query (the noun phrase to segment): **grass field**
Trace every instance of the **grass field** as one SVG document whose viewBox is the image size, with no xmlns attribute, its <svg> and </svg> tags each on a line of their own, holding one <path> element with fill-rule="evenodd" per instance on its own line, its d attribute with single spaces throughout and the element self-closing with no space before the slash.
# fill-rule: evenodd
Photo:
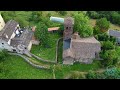
<svg viewBox="0 0 120 90">
<path fill-rule="evenodd" d="M 1 80 L 3 78 L 7 79 L 5 78 L 12 79 L 44 79 L 49 78 L 47 79 L 52 78 L 52 72 L 51 70 L 47 70 L 37 69 L 31 66 L 27 63 L 20 57 L 16 56 L 10 56 L 7 58 L 10 58 L 5 60 L 5 61 L 0 63 L 0 68 L 1 66 L 3 70 L 4 68 L 4 70 L 0 72 L 0 76 Z"/>
<path fill-rule="evenodd" d="M 55 60 L 56 50 L 56 44 L 57 40 L 61 37 L 57 34 L 51 33 L 48 35 L 50 36 L 50 40 L 49 44 L 52 44 L 50 46 L 52 47 L 50 48 L 44 48 L 43 46 L 39 46 L 33 45 L 31 51 L 32 53 L 44 59 L 50 60 L 53 61 Z"/>
</svg>

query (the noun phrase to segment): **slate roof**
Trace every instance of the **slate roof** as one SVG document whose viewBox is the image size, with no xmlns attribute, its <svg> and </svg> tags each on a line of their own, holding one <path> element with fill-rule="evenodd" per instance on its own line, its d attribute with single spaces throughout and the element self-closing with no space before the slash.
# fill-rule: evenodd
<svg viewBox="0 0 120 90">
<path fill-rule="evenodd" d="M 114 30 L 109 30 L 108 33 L 110 36 L 119 37 L 120 37 L 120 31 Z"/>
<path fill-rule="evenodd" d="M 23 33 L 22 33 L 20 37 L 16 37 L 11 40 L 11 45 L 13 46 L 17 46 L 18 44 L 22 44 L 26 46 L 28 46 L 31 40 L 32 40 L 33 33 L 34 32 L 27 29 L 25 29 Z"/>
<path fill-rule="evenodd" d="M 74 39 L 74 42 L 78 42 L 91 43 L 101 43 L 98 41 L 93 37 L 88 37 L 90 38 L 86 38 Z"/>
<path fill-rule="evenodd" d="M 18 24 L 19 23 L 13 20 L 9 20 L 11 21 L 8 21 L 2 30 L 1 36 L 3 40 L 4 40 L 8 41 L 15 30 L 15 28 Z M 6 34 L 8 37 L 9 38 L 6 38 Z"/>
</svg>

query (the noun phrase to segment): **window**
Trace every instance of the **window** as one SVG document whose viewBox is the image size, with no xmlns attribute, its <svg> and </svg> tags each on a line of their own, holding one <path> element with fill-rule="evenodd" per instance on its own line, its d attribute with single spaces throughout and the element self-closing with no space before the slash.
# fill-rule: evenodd
<svg viewBox="0 0 120 90">
<path fill-rule="evenodd" d="M 65 28 L 68 29 L 68 27 Z"/>
<path fill-rule="evenodd" d="M 26 46 L 25 49 L 27 49 Z"/>
<path fill-rule="evenodd" d="M 13 52 L 16 52 L 15 48 L 14 50 L 13 48 Z"/>
<path fill-rule="evenodd" d="M 1 44 L 4 45 L 4 43 Z"/>
</svg>

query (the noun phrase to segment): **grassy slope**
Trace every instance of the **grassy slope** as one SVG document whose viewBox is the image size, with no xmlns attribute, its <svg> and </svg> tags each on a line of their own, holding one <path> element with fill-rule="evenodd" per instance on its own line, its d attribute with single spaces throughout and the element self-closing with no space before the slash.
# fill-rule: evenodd
<svg viewBox="0 0 120 90">
<path fill-rule="evenodd" d="M 48 78 L 52 78 L 52 74 L 50 70 L 46 70 L 38 69 L 34 68 L 27 63 L 21 58 L 17 56 L 10 56 L 9 59 L 5 60 L 2 65 L 1 63 L 0 66 L 1 64 L 3 68 L 7 70 L 7 72 L 4 72 L 0 73 L 0 78 L 4 78 L 15 79 L 40 79 L 38 78 L 43 79 Z"/>
<path fill-rule="evenodd" d="M 50 60 L 53 61 L 55 60 L 56 50 L 56 43 L 58 39 L 59 37 L 60 39 L 60 36 L 56 34 L 52 33 L 51 32 L 50 37 L 51 41 L 49 43 L 51 44 L 51 48 L 45 48 L 41 46 L 39 46 L 33 45 L 32 49 L 31 50 L 32 53 L 44 59 Z"/>
</svg>

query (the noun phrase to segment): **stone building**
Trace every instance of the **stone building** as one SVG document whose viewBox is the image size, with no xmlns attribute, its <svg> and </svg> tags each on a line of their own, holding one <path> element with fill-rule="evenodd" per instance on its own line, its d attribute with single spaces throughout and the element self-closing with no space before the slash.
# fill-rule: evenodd
<svg viewBox="0 0 120 90">
<path fill-rule="evenodd" d="M 66 40 L 71 38 L 72 36 L 73 31 L 74 19 L 70 17 L 66 18 L 64 20 L 64 26 L 63 39 Z"/>
<path fill-rule="evenodd" d="M 99 53 L 101 49 L 101 47 L 100 42 L 95 39 L 94 37 L 84 38 L 80 38 L 80 36 L 76 34 L 74 34 L 69 43 L 70 44 L 68 48 L 64 48 L 65 46 L 63 45 L 63 64 L 67 64 L 71 65 L 75 62 L 79 62 L 88 64 L 92 63 L 93 59 L 98 58 L 99 58 Z"/>
<path fill-rule="evenodd" d="M 18 52 L 16 53 L 26 54 L 30 56 L 29 54 L 29 50 L 30 51 L 32 46 L 32 42 L 31 39 L 32 41 L 33 31 L 31 30 L 26 29 L 28 28 L 20 28 L 19 24 L 17 24 L 19 23 L 13 20 L 10 20 L 10 22 L 9 20 L 0 32 L 0 49 L 5 49 L 12 52 Z"/>
<path fill-rule="evenodd" d="M 108 30 L 108 35 L 115 37 L 116 39 L 117 44 L 120 45 L 120 31 L 116 30 Z"/>
</svg>

